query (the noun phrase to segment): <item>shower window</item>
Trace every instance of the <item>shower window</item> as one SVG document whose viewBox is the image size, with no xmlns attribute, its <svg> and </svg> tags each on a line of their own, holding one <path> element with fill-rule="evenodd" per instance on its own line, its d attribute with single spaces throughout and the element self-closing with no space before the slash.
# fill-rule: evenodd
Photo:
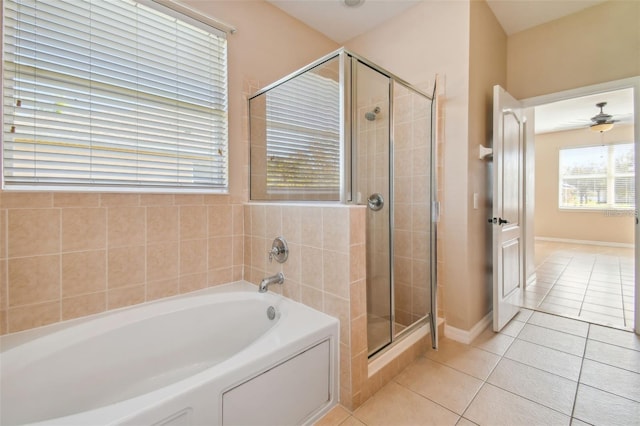
<svg viewBox="0 0 640 426">
<path fill-rule="evenodd" d="M 328 200 L 338 200 L 340 195 L 341 139 L 340 109 L 335 107 L 340 103 L 340 88 L 336 60 L 331 60 L 305 73 L 299 75 L 251 99 L 250 104 L 251 126 L 251 198 L 277 200 L 286 199 L 307 200 L 311 199 Z"/>
<path fill-rule="evenodd" d="M 336 98 L 340 95 L 337 82 L 315 74 L 305 74 L 267 95 L 267 192 L 272 193 L 282 190 L 330 192 L 338 193 L 340 180 L 339 160 L 340 154 L 340 123 L 339 110 L 334 107 Z"/>
</svg>

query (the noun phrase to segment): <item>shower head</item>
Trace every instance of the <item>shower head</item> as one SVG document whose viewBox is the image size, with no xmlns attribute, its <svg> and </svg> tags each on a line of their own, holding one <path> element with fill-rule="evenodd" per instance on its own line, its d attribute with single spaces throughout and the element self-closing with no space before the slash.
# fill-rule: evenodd
<svg viewBox="0 0 640 426">
<path fill-rule="evenodd" d="M 365 118 L 369 121 L 375 121 L 377 115 L 380 111 L 380 107 L 376 106 L 373 111 L 366 112 L 365 114 Z"/>
</svg>

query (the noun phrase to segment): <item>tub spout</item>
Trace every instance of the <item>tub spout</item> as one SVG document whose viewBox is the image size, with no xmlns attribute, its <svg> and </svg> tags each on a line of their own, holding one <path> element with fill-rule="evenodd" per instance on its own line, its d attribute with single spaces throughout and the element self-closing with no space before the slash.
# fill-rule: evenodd
<svg viewBox="0 0 640 426">
<path fill-rule="evenodd" d="M 282 272 L 279 272 L 278 274 L 265 278 L 261 281 L 259 287 L 259 291 L 260 293 L 267 292 L 269 286 L 273 284 L 283 284 L 285 278 Z"/>
</svg>

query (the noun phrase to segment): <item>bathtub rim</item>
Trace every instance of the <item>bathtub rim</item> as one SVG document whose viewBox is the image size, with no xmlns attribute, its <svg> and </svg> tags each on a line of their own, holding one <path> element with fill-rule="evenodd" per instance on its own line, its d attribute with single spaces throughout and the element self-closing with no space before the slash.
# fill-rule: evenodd
<svg viewBox="0 0 640 426">
<path fill-rule="evenodd" d="M 68 319 L 45 325 L 28 329 L 0 335 L 0 354 L 28 342 L 61 330 L 79 325 L 105 317 L 137 308 L 142 308 L 160 304 L 179 299 L 195 297 L 219 293 L 238 292 L 258 292 L 256 285 L 243 280 L 232 282 L 184 293 L 135 304 L 107 310 L 81 317 Z"/>
</svg>

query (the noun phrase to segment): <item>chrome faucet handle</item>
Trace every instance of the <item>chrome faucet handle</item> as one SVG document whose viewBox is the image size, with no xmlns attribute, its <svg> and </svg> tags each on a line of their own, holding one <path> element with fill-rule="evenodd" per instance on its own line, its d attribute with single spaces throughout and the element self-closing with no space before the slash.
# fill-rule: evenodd
<svg viewBox="0 0 640 426">
<path fill-rule="evenodd" d="M 273 246 L 269 252 L 269 262 L 271 263 L 274 257 L 277 257 L 280 253 L 280 248 Z"/>
<path fill-rule="evenodd" d="M 269 262 L 271 263 L 274 258 L 278 263 L 283 263 L 287 260 L 288 256 L 288 247 L 286 241 L 283 237 L 278 237 L 274 239 L 270 252 L 268 252 L 269 256 Z"/>
</svg>

